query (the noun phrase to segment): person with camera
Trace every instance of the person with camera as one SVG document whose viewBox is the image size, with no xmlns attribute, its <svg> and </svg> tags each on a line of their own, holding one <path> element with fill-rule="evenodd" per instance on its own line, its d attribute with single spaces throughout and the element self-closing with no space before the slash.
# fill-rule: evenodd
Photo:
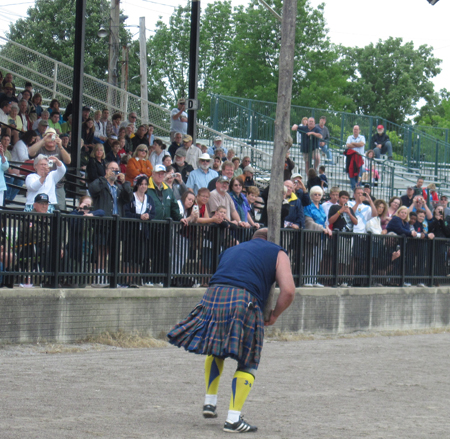
<svg viewBox="0 0 450 439">
<path fill-rule="evenodd" d="M 172 165 L 166 166 L 166 175 L 164 181 L 172 190 L 177 201 L 181 200 L 182 196 L 188 189 L 182 178 L 181 174 L 175 171 Z"/>
<path fill-rule="evenodd" d="M 433 219 L 433 215 L 432 213 L 428 207 L 426 202 L 422 195 L 415 195 L 412 204 L 410 205 L 408 209 L 408 213 L 411 212 L 417 212 L 421 210 L 425 211 L 425 217 L 423 221 L 423 226 L 425 233 L 428 233 L 429 221 L 430 223 Z"/>
<path fill-rule="evenodd" d="M 33 145 L 29 147 L 28 152 L 30 159 L 42 154 L 49 157 L 49 172 L 56 170 L 56 166 L 54 162 L 50 163 L 50 156 L 54 156 L 65 165 L 71 165 L 71 156 L 67 150 L 65 149 L 59 136 L 53 128 L 48 128 L 45 132 L 43 139 L 44 140 L 43 145 L 41 142 L 37 142 Z M 66 194 L 64 186 L 64 179 L 62 178 L 57 182 L 55 192 L 59 209 L 64 210 L 66 209 Z"/>
</svg>

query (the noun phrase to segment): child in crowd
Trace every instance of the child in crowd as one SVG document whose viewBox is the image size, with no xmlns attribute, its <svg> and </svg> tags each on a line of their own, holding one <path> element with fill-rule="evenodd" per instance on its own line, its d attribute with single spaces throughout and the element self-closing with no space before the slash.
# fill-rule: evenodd
<svg viewBox="0 0 450 439">
<path fill-rule="evenodd" d="M 321 182 L 323 191 L 324 190 L 327 188 L 328 188 L 328 182 L 327 177 L 325 173 L 325 165 L 324 167 L 323 165 L 319 167 L 319 177 L 322 183 Z"/>
<path fill-rule="evenodd" d="M 314 168 L 310 168 L 308 171 L 307 178 L 308 176 L 307 184 L 306 188 L 307 186 L 308 192 L 312 187 L 317 186 L 322 187 L 322 181 Z"/>
<path fill-rule="evenodd" d="M 410 222 L 409 220 L 410 228 L 411 232 L 416 230 L 415 227 L 415 225 L 417 221 L 417 213 L 415 212 L 410 212 Z"/>
<path fill-rule="evenodd" d="M 428 236 L 428 225 L 425 221 L 426 211 L 420 209 L 416 211 L 417 219 L 416 223 L 414 224 L 414 228 L 417 233 L 417 238 L 427 238 Z"/>
</svg>

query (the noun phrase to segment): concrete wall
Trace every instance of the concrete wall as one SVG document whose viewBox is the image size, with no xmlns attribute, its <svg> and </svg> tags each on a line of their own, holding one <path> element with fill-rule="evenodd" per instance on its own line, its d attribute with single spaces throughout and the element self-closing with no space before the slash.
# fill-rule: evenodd
<svg viewBox="0 0 450 439">
<path fill-rule="evenodd" d="M 46 290 L 0 289 L 0 343 L 36 342 L 40 340 L 70 342 L 82 339 L 89 335 L 110 331 L 115 332 L 120 329 L 126 332 L 138 331 L 161 338 L 175 323 L 186 316 L 201 298 L 205 289 L 114 289 Z M 414 288 L 350 288 L 298 289 L 295 301 L 277 322 L 276 327 L 283 330 L 305 333 L 337 334 L 358 331 L 401 330 L 448 326 L 450 319 L 450 288 L 445 287 L 427 288 Z"/>
</svg>

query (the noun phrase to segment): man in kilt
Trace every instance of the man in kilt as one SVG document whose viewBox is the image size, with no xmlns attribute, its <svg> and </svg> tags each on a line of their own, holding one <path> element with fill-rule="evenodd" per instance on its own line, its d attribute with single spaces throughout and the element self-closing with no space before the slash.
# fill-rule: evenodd
<svg viewBox="0 0 450 439">
<path fill-rule="evenodd" d="M 169 342 L 190 352 L 206 355 L 205 366 L 205 376 L 206 392 L 203 413 L 204 418 L 216 418 L 217 394 L 225 358 L 234 358 L 238 363 L 232 382 L 232 391 L 228 414 L 223 431 L 241 433 L 257 431 L 257 427 L 249 425 L 241 416 L 241 410 L 253 384 L 260 359 L 264 334 L 264 326 L 273 325 L 284 310 L 288 308 L 293 301 L 295 290 L 289 259 L 286 252 L 282 247 L 267 241 L 267 229 L 256 230 L 252 240 L 226 250 L 220 255 L 219 263 L 216 273 L 212 276 L 209 287 L 200 302 L 187 318 L 177 324 L 168 334 Z M 263 321 L 263 311 L 271 286 L 276 280 L 281 292 L 267 322 Z"/>
</svg>

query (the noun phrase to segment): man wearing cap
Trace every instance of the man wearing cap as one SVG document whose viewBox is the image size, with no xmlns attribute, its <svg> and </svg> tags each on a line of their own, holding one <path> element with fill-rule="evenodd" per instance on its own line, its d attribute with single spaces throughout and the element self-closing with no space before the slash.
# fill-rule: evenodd
<svg viewBox="0 0 450 439">
<path fill-rule="evenodd" d="M 188 117 L 186 111 L 186 103 L 184 98 L 180 98 L 177 103 L 177 108 L 175 108 L 171 111 L 170 128 L 170 140 L 173 142 L 175 138 L 175 134 L 179 131 L 182 135 L 187 133 L 187 127 Z"/>
<path fill-rule="evenodd" d="M 166 166 L 159 164 L 161 165 L 156 165 L 150 178 L 147 193 L 151 198 L 155 207 L 155 220 L 164 220 L 170 218 L 175 221 L 180 221 L 182 217 L 179 207 L 172 190 L 164 181 L 166 174 Z"/>
<path fill-rule="evenodd" d="M 228 177 L 228 179 L 230 182 L 234 175 L 234 166 L 232 162 L 230 161 L 224 161 L 221 168 L 222 170 L 220 175 Z M 216 189 L 216 183 L 219 177 L 217 177 L 212 180 L 209 183 L 207 187 L 210 191 L 212 191 Z"/>
<path fill-rule="evenodd" d="M 48 128 L 45 133 L 43 145 L 41 141 L 29 147 L 28 152 L 30 158 L 32 158 L 42 154 L 48 157 L 55 156 L 66 165 L 71 164 L 71 156 L 63 146 L 61 140 L 53 128 Z M 64 177 L 56 185 L 56 190 L 57 204 L 61 210 L 66 210 L 66 195 L 64 185 Z M 56 169 L 56 163 L 53 163 L 53 165 L 48 167 L 50 172 Z"/>
<path fill-rule="evenodd" d="M 401 201 L 403 206 L 405 206 L 409 208 L 413 203 L 414 195 L 415 195 L 414 188 L 413 186 L 409 186 L 407 189 L 406 194 L 402 196 L 401 197 Z"/>
<path fill-rule="evenodd" d="M 377 129 L 377 133 L 372 137 L 370 146 L 374 152 L 375 158 L 379 159 L 382 154 L 388 154 L 388 160 L 393 160 L 392 153 L 393 155 L 392 148 L 392 144 L 388 135 L 384 131 L 384 125 L 378 125 Z"/>
<path fill-rule="evenodd" d="M 223 147 L 222 144 L 222 137 L 218 136 L 217 135 L 214 139 L 214 143 L 213 146 L 209 147 L 207 151 L 208 154 L 212 157 L 214 157 L 218 148 L 222 148 L 223 151 L 225 156 L 226 156 L 228 152 L 227 148 Z"/>
<path fill-rule="evenodd" d="M 228 192 L 230 181 L 227 176 L 220 176 L 216 182 L 216 190 L 211 191 L 209 199 L 207 203 L 207 208 L 210 218 L 219 206 L 224 206 L 226 209 L 226 217 L 227 221 L 234 223 L 236 225 L 242 225 L 243 223 L 240 219 L 239 215 L 236 210 L 235 205 L 233 201 Z"/>
<path fill-rule="evenodd" d="M 186 157 L 185 159 L 186 163 L 190 164 L 194 169 L 194 170 L 198 168 L 198 161 L 200 157 L 202 154 L 201 150 L 194 145 L 192 143 L 193 138 L 189 135 L 185 134 L 183 137 L 183 147 L 186 151 Z"/>
<path fill-rule="evenodd" d="M 308 121 L 306 126 L 294 124 L 292 130 L 301 133 L 301 152 L 302 150 L 305 166 L 305 172 L 307 173 L 310 167 L 312 167 L 312 163 L 309 163 L 309 158 L 311 153 L 311 160 L 314 159 L 314 167 L 317 171 L 320 163 L 319 142 L 323 137 L 320 127 L 315 124 L 315 119 L 311 116 Z"/>
<path fill-rule="evenodd" d="M 188 180 L 190 173 L 195 170 L 194 169 L 191 165 L 186 163 L 185 161 L 186 155 L 186 151 L 184 148 L 180 148 L 176 151 L 175 156 L 174 162 L 172 165 L 176 173 L 180 173 L 182 177 L 183 182 L 186 184 Z"/>
<path fill-rule="evenodd" d="M 194 191 L 194 194 L 197 195 L 199 188 L 208 188 L 208 183 L 213 179 L 219 176 L 218 172 L 210 168 L 211 159 L 209 154 L 201 154 L 199 158 L 199 167 L 195 170 L 190 173 L 186 186 Z"/>
</svg>

